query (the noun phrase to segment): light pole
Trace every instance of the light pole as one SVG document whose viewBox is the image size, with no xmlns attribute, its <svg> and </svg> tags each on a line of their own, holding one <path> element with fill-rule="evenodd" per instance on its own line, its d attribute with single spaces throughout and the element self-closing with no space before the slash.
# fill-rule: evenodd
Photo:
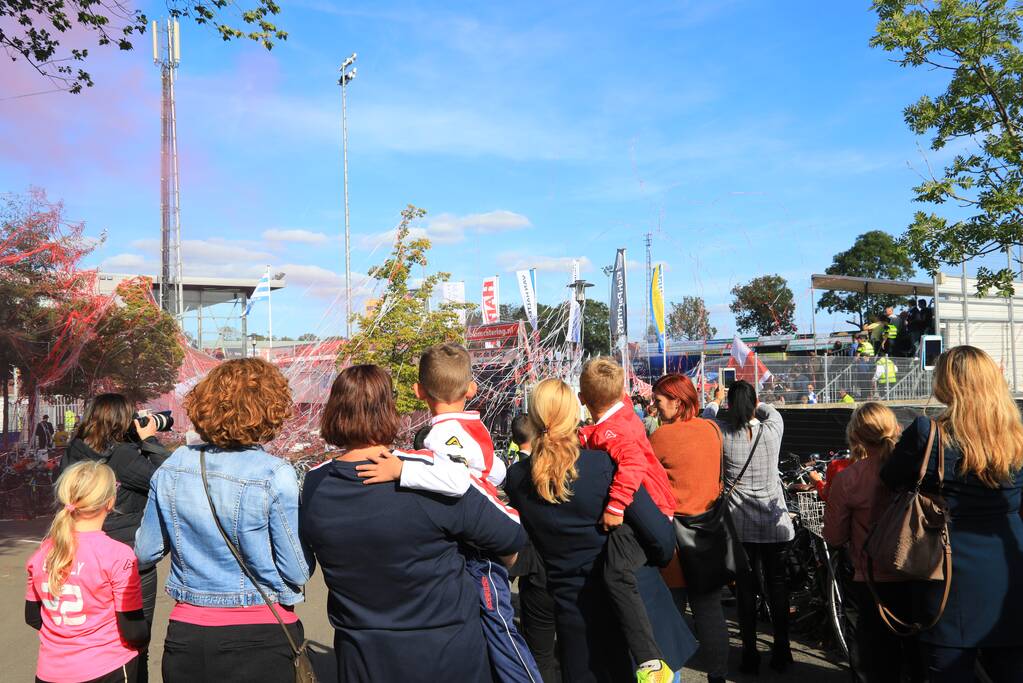
<svg viewBox="0 0 1023 683">
<path fill-rule="evenodd" d="M 348 179 L 347 138 L 346 100 L 346 86 L 355 78 L 357 70 L 353 65 L 357 57 L 357 53 L 352 53 L 342 64 L 339 70 L 340 74 L 339 83 L 341 89 L 343 140 L 343 172 L 345 228 L 345 278 L 346 300 L 346 338 L 351 338 L 351 289 L 350 266 L 350 236 L 349 213 Z"/>
<path fill-rule="evenodd" d="M 581 360 L 584 341 L 585 328 L 584 321 L 584 315 L 586 299 L 586 289 L 594 285 L 582 279 L 577 279 L 567 286 L 574 291 L 574 299 L 579 308 L 579 322 L 580 330 L 579 341 L 577 344 L 577 354 Z"/>
<path fill-rule="evenodd" d="M 609 295 L 608 305 L 609 315 L 608 326 L 609 324 L 609 355 L 613 355 L 613 348 L 614 342 L 613 335 L 613 331 L 611 327 L 611 321 L 610 310 L 612 305 L 613 293 L 613 282 L 612 277 L 614 270 L 614 265 L 610 266 L 604 266 L 601 271 L 608 277 Z"/>
</svg>

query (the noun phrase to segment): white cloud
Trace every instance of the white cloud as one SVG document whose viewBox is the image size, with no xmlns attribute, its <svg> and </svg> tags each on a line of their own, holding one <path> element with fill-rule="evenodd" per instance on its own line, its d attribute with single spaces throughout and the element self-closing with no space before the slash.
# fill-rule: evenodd
<svg viewBox="0 0 1023 683">
<path fill-rule="evenodd" d="M 557 272 L 570 273 L 572 269 L 572 262 L 578 259 L 581 271 L 587 271 L 592 269 L 592 263 L 589 258 L 584 256 L 578 257 L 565 256 L 561 257 L 555 257 L 531 255 L 523 252 L 516 251 L 514 252 L 505 252 L 497 256 L 498 264 L 508 272 L 532 268 L 542 272 Z"/>
<path fill-rule="evenodd" d="M 313 245 L 326 243 L 330 240 L 329 236 L 321 232 L 310 231 L 303 229 L 271 229 L 263 231 L 262 235 L 263 239 L 275 242 L 290 242 Z"/>
<path fill-rule="evenodd" d="M 220 238 L 211 238 L 204 240 L 182 240 L 182 269 L 184 274 L 217 277 L 258 277 L 265 271 L 266 265 L 273 262 L 275 256 L 256 243 L 237 240 L 227 240 Z M 159 258 L 159 241 L 154 239 L 132 241 L 131 246 L 149 256 L 156 262 Z"/>
<path fill-rule="evenodd" d="M 449 213 L 441 213 L 427 221 L 425 227 L 414 227 L 410 229 L 410 238 L 415 239 L 425 237 L 435 244 L 455 244 L 464 240 L 467 234 L 486 235 L 524 229 L 532 227 L 530 219 L 524 215 L 506 210 L 499 209 L 491 211 L 460 216 Z M 397 230 L 391 230 L 362 236 L 359 241 L 363 248 L 371 249 L 393 243 Z"/>
<path fill-rule="evenodd" d="M 103 260 L 99 265 L 101 271 L 118 273 L 126 271 L 130 273 L 141 272 L 147 265 L 146 259 L 142 255 L 135 253 L 121 253 L 109 257 Z"/>
</svg>

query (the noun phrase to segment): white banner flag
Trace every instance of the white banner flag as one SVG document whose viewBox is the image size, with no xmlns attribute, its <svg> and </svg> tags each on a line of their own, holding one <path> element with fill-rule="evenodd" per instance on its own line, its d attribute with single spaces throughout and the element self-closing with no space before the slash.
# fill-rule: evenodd
<svg viewBox="0 0 1023 683">
<path fill-rule="evenodd" d="M 537 303 L 535 293 L 535 269 L 528 270 L 520 270 L 516 272 L 521 297 L 526 316 L 535 331 L 538 327 L 538 314 Z"/>
<path fill-rule="evenodd" d="M 494 276 L 489 278 L 484 279 L 482 290 L 482 306 L 481 310 L 483 323 L 487 324 L 499 322 L 500 318 L 499 276 Z"/>
<path fill-rule="evenodd" d="M 577 343 L 581 342 L 582 323 L 581 308 L 579 303 L 573 297 L 569 299 L 569 313 L 567 333 L 567 337 L 566 341 L 572 343 Z"/>
<path fill-rule="evenodd" d="M 462 280 L 461 282 L 446 282 L 442 283 L 441 294 L 441 303 L 461 304 L 465 302 L 465 284 Z M 460 324 L 465 324 L 466 320 L 466 312 L 465 309 L 458 311 L 458 317 Z"/>
</svg>

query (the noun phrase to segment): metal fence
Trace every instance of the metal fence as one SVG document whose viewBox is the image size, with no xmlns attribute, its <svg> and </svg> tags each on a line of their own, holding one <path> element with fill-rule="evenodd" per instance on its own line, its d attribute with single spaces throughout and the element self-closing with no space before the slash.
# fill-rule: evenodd
<svg viewBox="0 0 1023 683">
<path fill-rule="evenodd" d="M 760 386 L 759 398 L 763 401 L 778 404 L 840 403 L 847 394 L 855 401 L 876 400 L 925 400 L 931 395 L 932 372 L 923 370 L 919 359 L 834 356 L 794 357 L 782 359 L 760 356 L 758 360 L 766 367 L 770 374 L 765 381 L 757 372 L 756 380 Z M 719 369 L 728 366 L 730 357 L 705 359 L 704 370 L 709 381 L 713 381 Z"/>
</svg>

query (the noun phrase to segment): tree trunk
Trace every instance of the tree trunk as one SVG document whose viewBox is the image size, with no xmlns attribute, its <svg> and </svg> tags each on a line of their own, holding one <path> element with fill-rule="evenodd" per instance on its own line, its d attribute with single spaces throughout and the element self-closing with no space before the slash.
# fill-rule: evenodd
<svg viewBox="0 0 1023 683">
<path fill-rule="evenodd" d="M 7 444 L 9 429 L 9 407 L 8 403 L 9 397 L 9 383 L 11 376 L 10 367 L 3 363 L 0 367 L 0 396 L 2 416 L 0 419 L 2 422 L 2 431 L 0 431 L 0 447 L 5 447 Z"/>
</svg>

